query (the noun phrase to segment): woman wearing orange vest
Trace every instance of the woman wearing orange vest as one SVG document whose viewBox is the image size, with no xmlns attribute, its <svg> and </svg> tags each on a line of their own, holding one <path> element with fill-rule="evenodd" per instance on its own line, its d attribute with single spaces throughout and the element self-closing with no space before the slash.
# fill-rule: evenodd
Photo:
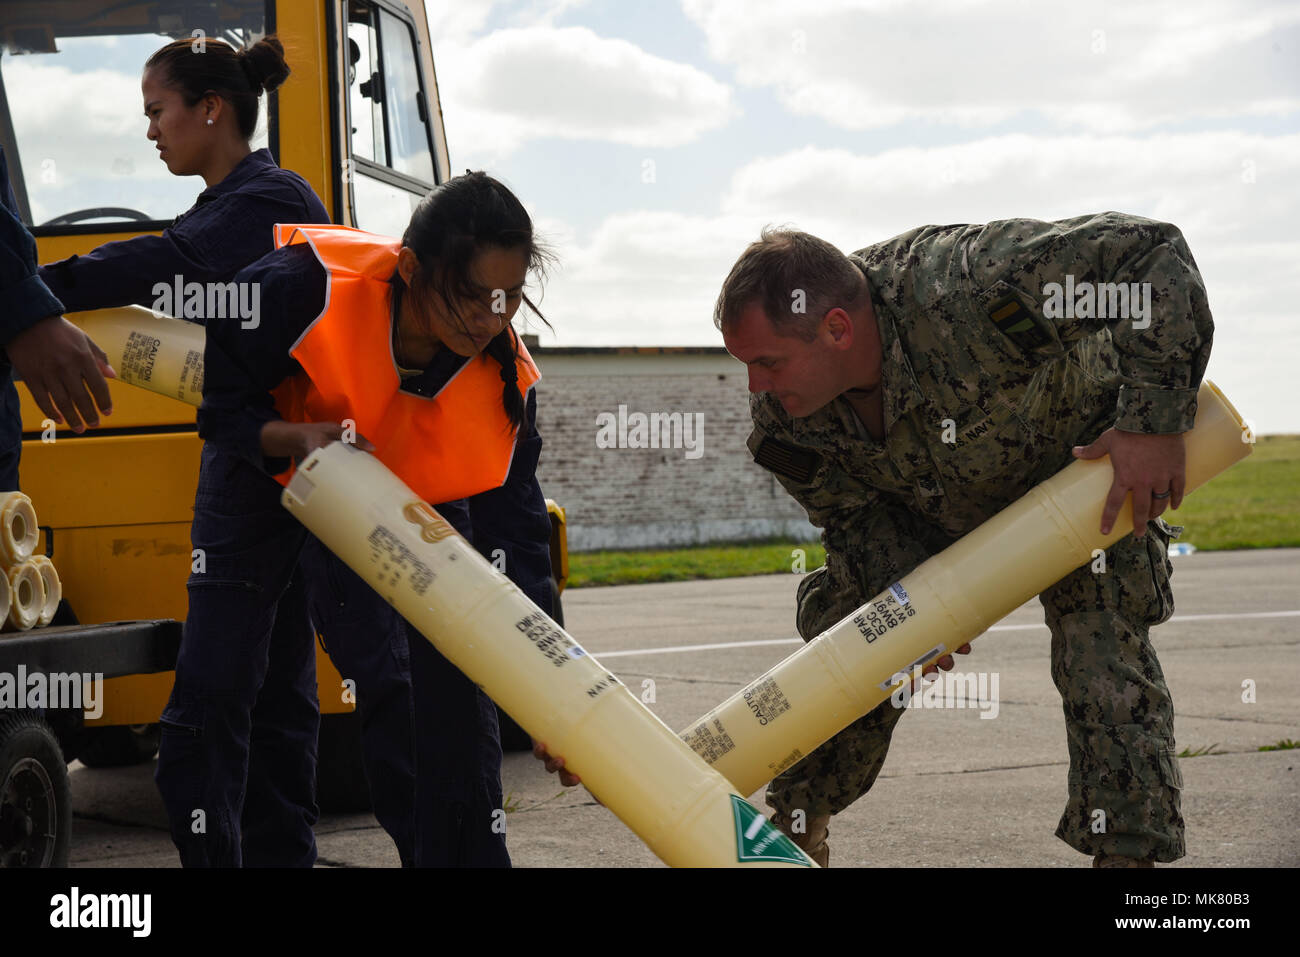
<svg viewBox="0 0 1300 957">
<path fill-rule="evenodd" d="M 349 440 L 372 452 L 486 554 L 503 555 L 507 574 L 546 611 L 550 609 L 549 521 L 534 472 L 541 443 L 534 424 L 537 369 L 510 324 L 530 273 L 539 273 L 546 260 L 523 206 L 504 186 L 482 173 L 470 173 L 440 185 L 419 204 L 400 242 L 345 227 L 288 224 L 277 227 L 276 250 L 240 273 L 234 281 L 258 284 L 261 306 L 258 322 L 213 320 L 207 326 L 204 403 L 198 415 L 208 481 L 196 497 L 193 543 L 206 557 L 205 586 L 192 595 L 156 776 L 185 865 L 238 865 L 241 787 L 258 736 L 249 716 L 270 698 L 285 728 L 305 729 L 307 710 L 316 707 L 311 650 L 268 643 L 278 604 L 299 561 L 313 587 L 312 617 L 343 677 L 354 680 L 362 717 L 391 723 L 369 739 L 394 742 L 389 780 L 370 778 L 371 792 L 391 793 L 415 780 L 408 865 L 509 865 L 501 824 L 500 750 L 494 705 L 340 561 L 324 550 L 278 502 L 295 462 L 332 440 Z M 277 824 L 298 841 L 302 866 L 315 862 L 313 805 L 300 807 Z M 282 755 L 255 747 L 251 761 L 285 761 L 314 776 L 315 741 Z"/>
</svg>

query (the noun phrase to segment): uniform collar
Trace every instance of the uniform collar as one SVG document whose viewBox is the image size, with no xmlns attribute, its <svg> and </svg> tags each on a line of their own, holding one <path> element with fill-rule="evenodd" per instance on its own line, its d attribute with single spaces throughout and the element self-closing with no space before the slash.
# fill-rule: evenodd
<svg viewBox="0 0 1300 957">
<path fill-rule="evenodd" d="M 268 168 L 276 168 L 277 166 L 268 148 L 263 148 L 251 152 L 237 164 L 235 168 L 219 183 L 204 190 L 198 196 L 198 203 L 208 202 L 221 196 L 238 190 L 250 180 Z"/>
<path fill-rule="evenodd" d="M 864 261 L 856 256 L 849 256 L 850 260 L 864 272 L 879 330 L 881 347 L 881 383 L 884 419 L 887 434 L 895 422 L 910 410 L 922 404 L 923 396 L 908 358 L 897 328 L 893 312 L 883 301 L 872 282 Z"/>
</svg>

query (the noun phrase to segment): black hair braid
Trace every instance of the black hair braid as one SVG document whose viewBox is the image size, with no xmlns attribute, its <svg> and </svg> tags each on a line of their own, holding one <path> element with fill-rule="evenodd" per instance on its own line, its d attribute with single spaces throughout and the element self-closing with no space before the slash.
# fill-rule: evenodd
<svg viewBox="0 0 1300 957">
<path fill-rule="evenodd" d="M 518 387 L 518 372 L 517 361 L 519 355 L 515 347 L 515 335 L 512 328 L 508 326 L 490 341 L 484 351 L 485 357 L 489 356 L 500 364 L 499 374 L 503 384 L 502 402 L 513 431 L 517 431 L 524 425 L 526 418 L 526 406 Z"/>
</svg>

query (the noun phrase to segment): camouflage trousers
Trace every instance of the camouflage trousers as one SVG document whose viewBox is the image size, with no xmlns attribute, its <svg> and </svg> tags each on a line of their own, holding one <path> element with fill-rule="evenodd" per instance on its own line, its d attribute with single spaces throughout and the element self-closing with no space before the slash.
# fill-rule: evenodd
<svg viewBox="0 0 1300 957">
<path fill-rule="evenodd" d="M 1175 861 L 1185 855 L 1184 824 L 1180 809 L 1181 776 L 1175 754 L 1173 702 L 1148 634 L 1150 627 L 1167 620 L 1173 611 L 1167 544 L 1178 531 L 1156 519 L 1141 541 L 1127 535 L 1107 552 L 1104 574 L 1085 564 L 1040 595 L 1051 637 L 1051 672 L 1063 701 L 1069 757 L 1068 800 L 1055 834 L 1072 847 L 1086 854 L 1113 854 L 1160 862 Z M 886 701 L 770 782 L 766 802 L 787 815 L 800 808 L 810 816 L 842 811 L 870 789 L 884 762 L 895 725 L 905 711 Z M 906 535 L 872 536 L 859 564 L 847 555 L 845 565 L 823 568 L 807 576 L 800 585 L 798 622 L 801 635 L 808 641 L 859 605 L 858 596 L 873 597 L 947 544 L 941 535 L 910 518 L 896 530 Z"/>
</svg>

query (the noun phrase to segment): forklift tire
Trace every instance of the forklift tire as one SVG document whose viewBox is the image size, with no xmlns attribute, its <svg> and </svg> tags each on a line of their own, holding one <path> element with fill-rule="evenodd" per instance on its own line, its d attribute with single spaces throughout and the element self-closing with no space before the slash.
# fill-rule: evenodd
<svg viewBox="0 0 1300 957">
<path fill-rule="evenodd" d="M 83 743 L 76 756 L 86 767 L 97 768 L 120 767 L 140 764 L 151 760 L 159 750 L 161 729 L 159 724 L 128 725 L 85 729 Z"/>
<path fill-rule="evenodd" d="M 498 720 L 502 750 L 506 753 L 532 751 L 532 739 L 507 713 L 498 706 Z M 551 617 L 559 626 L 564 627 L 564 618 L 559 589 L 554 579 L 551 579 L 552 609 Z"/>
<path fill-rule="evenodd" d="M 373 809 L 363 764 L 359 713 L 354 710 L 350 712 L 322 714 L 318 742 L 317 785 L 317 802 L 321 812 L 336 813 L 365 813 Z"/>
<path fill-rule="evenodd" d="M 71 838 L 71 791 L 65 758 L 53 730 L 43 718 L 29 711 L 22 711 L 0 717 L 0 867 L 66 867 L 69 861 Z"/>
</svg>

